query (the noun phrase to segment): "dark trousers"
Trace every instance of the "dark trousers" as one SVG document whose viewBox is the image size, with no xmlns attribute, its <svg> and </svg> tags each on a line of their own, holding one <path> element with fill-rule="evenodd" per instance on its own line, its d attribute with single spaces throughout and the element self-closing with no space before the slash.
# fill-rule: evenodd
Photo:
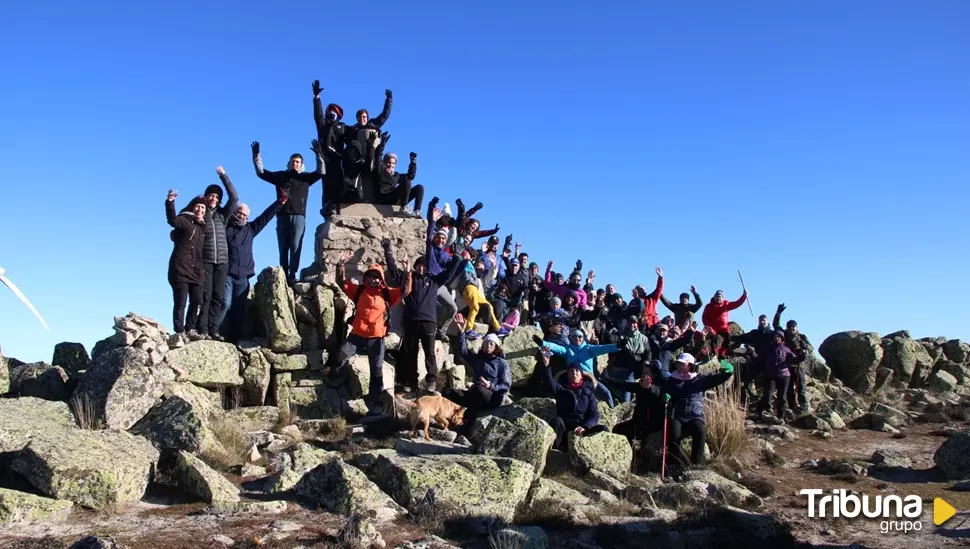
<svg viewBox="0 0 970 549">
<path fill-rule="evenodd" d="M 306 215 L 296 215 L 278 214 L 277 219 L 277 230 L 280 265 L 289 280 L 296 280 L 302 252 L 302 246 L 306 225 Z"/>
<path fill-rule="evenodd" d="M 366 146 L 358 141 L 354 140 L 346 146 L 342 160 L 343 184 L 343 197 L 341 201 L 348 204 L 363 202 L 364 198 L 363 187 L 365 183 L 366 150 Z"/>
<path fill-rule="evenodd" d="M 196 330 L 198 325 L 199 313 L 200 307 L 202 303 L 203 287 L 201 284 L 190 284 L 183 282 L 176 282 L 171 284 L 173 291 L 174 302 L 173 313 L 173 320 L 175 333 L 182 333 L 188 330 Z M 186 321 L 186 303 L 188 300 L 188 317 Z"/>
<path fill-rule="evenodd" d="M 380 406 L 381 401 L 380 397 L 383 390 L 383 367 L 385 347 L 383 338 L 363 338 L 351 333 L 340 349 L 337 363 L 346 368 L 345 362 L 354 355 L 367 353 L 369 363 L 370 377 L 367 399 L 372 407 Z"/>
<path fill-rule="evenodd" d="M 676 419 L 668 419 L 668 448 L 672 448 L 672 451 L 682 459 L 686 459 L 680 447 L 680 442 L 684 437 L 692 437 L 692 442 L 690 462 L 695 465 L 703 464 L 704 458 L 704 449 L 706 442 L 706 426 L 704 422 L 700 420 L 696 420 L 680 421 Z"/>
<path fill-rule="evenodd" d="M 414 387 L 418 381 L 418 363 L 417 365 L 419 346 L 423 348 L 425 356 L 425 365 L 429 375 L 436 377 L 438 370 L 434 349 L 437 326 L 435 322 L 425 322 L 405 321 L 401 352 L 399 356 L 398 369 L 396 373 L 399 382 Z"/>
<path fill-rule="evenodd" d="M 248 294 L 250 285 L 248 278 L 241 278 L 227 277 L 226 282 L 226 297 L 227 303 L 224 323 L 224 330 L 227 341 L 237 343 L 242 336 L 248 303 L 246 297 Z"/>
<path fill-rule="evenodd" d="M 228 263 L 218 264 L 204 263 L 205 279 L 203 289 L 202 304 L 198 326 L 198 332 L 215 335 L 219 334 L 219 325 L 225 303 L 226 281 L 228 270 Z"/>
<path fill-rule="evenodd" d="M 573 431 L 577 427 L 582 425 L 582 421 L 570 420 L 565 420 L 557 415 L 553 425 L 556 437 L 554 448 L 562 450 L 566 450 L 565 445 L 568 438 L 568 433 Z M 583 436 L 591 436 L 607 430 L 605 426 L 597 425 L 585 430 Z"/>
<path fill-rule="evenodd" d="M 749 394 L 753 391 L 752 386 L 760 373 L 764 370 L 760 359 L 754 361 L 750 361 L 747 365 L 743 366 L 740 372 L 740 376 L 735 376 L 735 383 L 740 383 L 741 395 L 741 405 L 746 407 Z"/>
<path fill-rule="evenodd" d="M 759 414 L 766 410 L 771 411 L 773 407 L 771 403 L 771 397 L 774 392 L 777 406 L 777 417 L 782 418 L 787 407 L 786 395 L 790 379 L 788 376 L 782 376 L 776 379 L 766 379 L 763 385 L 761 399 L 756 411 Z"/>
<path fill-rule="evenodd" d="M 414 211 L 420 213 L 424 194 L 424 188 L 420 184 L 412 186 L 409 180 L 401 176 L 401 182 L 389 192 L 381 194 L 378 199 L 379 203 L 389 205 L 405 206 L 413 200 L 415 202 Z"/>
<path fill-rule="evenodd" d="M 807 408 L 809 404 L 806 389 L 806 375 L 804 369 L 799 367 L 791 367 L 789 370 L 791 374 L 790 382 L 787 391 L 787 400 L 790 408 L 795 409 L 802 407 Z"/>
<path fill-rule="evenodd" d="M 617 424 L 613 429 L 612 432 L 626 437 L 631 443 L 636 440 L 645 440 L 647 436 L 652 432 L 648 426 L 641 425 L 635 420 L 631 419 Z"/>
<path fill-rule="evenodd" d="M 334 155 L 327 155 L 325 158 L 325 165 L 326 173 L 323 178 L 322 207 L 325 210 L 329 205 L 336 208 L 335 213 L 339 213 L 339 204 L 344 193 L 344 182 L 343 171 L 339 157 Z"/>
<path fill-rule="evenodd" d="M 507 392 L 505 391 L 493 391 L 485 388 L 477 384 L 473 384 L 466 390 L 447 390 L 442 393 L 444 397 L 466 408 L 464 416 L 464 425 L 466 433 L 470 433 L 473 426 L 478 415 L 481 411 L 494 409 L 500 407 Z"/>
</svg>

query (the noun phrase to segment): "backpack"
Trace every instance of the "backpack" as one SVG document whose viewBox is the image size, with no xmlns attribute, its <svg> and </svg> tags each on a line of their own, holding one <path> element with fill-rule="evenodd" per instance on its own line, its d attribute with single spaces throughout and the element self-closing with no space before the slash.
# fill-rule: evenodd
<svg viewBox="0 0 970 549">
<path fill-rule="evenodd" d="M 381 294 L 385 302 L 385 310 L 384 314 L 385 326 L 390 331 L 391 316 L 390 312 L 391 308 L 390 300 L 391 301 L 390 293 L 387 287 L 383 286 L 381 289 Z M 354 302 L 355 308 L 354 312 L 348 320 L 347 325 L 353 325 L 358 311 L 358 301 L 366 289 L 365 285 L 359 285 L 353 300 Z"/>
</svg>

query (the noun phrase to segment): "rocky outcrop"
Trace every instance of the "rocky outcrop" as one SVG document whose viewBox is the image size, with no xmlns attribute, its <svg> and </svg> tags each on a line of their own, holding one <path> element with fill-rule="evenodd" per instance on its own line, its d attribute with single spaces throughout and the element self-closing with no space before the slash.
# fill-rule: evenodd
<svg viewBox="0 0 970 549">
<path fill-rule="evenodd" d="M 295 299 L 292 290 L 287 283 L 285 274 L 281 267 L 268 267 L 259 274 L 255 288 L 255 300 L 266 332 L 270 347 L 273 351 L 282 352 L 292 352 L 301 349 L 301 339 L 295 317 Z"/>
<path fill-rule="evenodd" d="M 67 400 L 71 394 L 68 374 L 63 368 L 42 362 L 28 364 L 22 364 L 11 369 L 9 375 L 9 392 L 23 396 L 41 398 L 47 400 Z"/>
<path fill-rule="evenodd" d="M 171 381 L 165 383 L 163 386 L 162 398 L 178 397 L 187 402 L 200 413 L 204 413 L 210 419 L 216 416 L 221 416 L 224 410 L 222 404 L 222 400 L 221 395 L 217 392 L 206 389 L 187 382 Z"/>
<path fill-rule="evenodd" d="M 227 421 L 234 423 L 244 432 L 263 431 L 271 431 L 276 428 L 280 420 L 280 413 L 279 408 L 271 406 L 256 406 L 254 407 L 248 407 L 236 408 L 225 412 L 222 417 Z"/>
<path fill-rule="evenodd" d="M 241 376 L 243 380 L 242 389 L 242 405 L 247 406 L 261 406 L 265 403 L 271 379 L 271 365 L 259 348 L 248 343 L 239 347 L 242 359 Z"/>
<path fill-rule="evenodd" d="M 299 443 L 277 456 L 277 471 L 265 480 L 264 491 L 271 494 L 289 491 L 295 487 L 305 474 L 320 465 L 339 458 L 338 454 L 313 447 L 306 443 Z"/>
<path fill-rule="evenodd" d="M 965 364 L 970 363 L 970 345 L 958 339 L 954 339 L 946 342 L 943 346 L 942 350 L 947 359 L 959 364 Z"/>
<path fill-rule="evenodd" d="M 392 451 L 375 453 L 376 457 L 367 469 L 367 475 L 399 504 L 410 510 L 416 507 L 426 496 L 429 490 L 433 490 L 435 500 L 453 507 L 459 515 L 496 517 L 508 521 L 513 519 L 515 508 L 525 500 L 534 477 L 534 472 L 530 464 L 516 460 L 486 456 L 458 455 L 419 457 L 401 457 Z"/>
<path fill-rule="evenodd" d="M 0 525 L 11 526 L 32 523 L 40 523 L 61 522 L 68 518 L 73 508 L 73 502 L 47 498 L 13 490 L 0 488 Z"/>
<path fill-rule="evenodd" d="M 958 384 L 958 380 L 951 374 L 945 371 L 941 370 L 931 375 L 926 386 L 931 390 L 943 393 L 953 391 Z"/>
<path fill-rule="evenodd" d="M 51 363 L 64 369 L 70 376 L 81 371 L 87 370 L 90 364 L 90 358 L 88 353 L 84 346 L 80 343 L 68 342 L 62 342 L 55 345 Z"/>
<path fill-rule="evenodd" d="M 542 337 L 542 331 L 533 326 L 522 326 L 512 331 L 504 340 L 502 344 L 512 375 L 513 386 L 520 386 L 526 383 L 531 376 L 537 364 L 538 345 L 531 339 L 535 336 Z"/>
<path fill-rule="evenodd" d="M 208 427 L 209 416 L 206 409 L 200 409 L 180 397 L 171 397 L 154 406 L 149 412 L 130 429 L 131 433 L 142 436 L 151 441 L 159 450 L 184 451 L 195 454 L 215 450 L 221 447 Z"/>
<path fill-rule="evenodd" d="M 536 478 L 540 477 L 544 469 L 547 454 L 555 440 L 555 432 L 548 424 L 537 416 L 517 406 L 503 406 L 476 419 L 470 439 L 478 448 L 481 453 L 494 456 L 508 457 L 529 463 L 533 467 Z"/>
<path fill-rule="evenodd" d="M 80 505 L 95 509 L 103 509 L 140 500 L 144 493 L 159 453 L 148 440 L 125 432 L 107 431 L 89 431 L 77 429 L 65 429 L 52 433 L 35 435 L 28 446 L 15 453 L 10 468 L 23 476 L 40 492 L 50 497 L 72 501 Z"/>
<path fill-rule="evenodd" d="M 405 514 L 405 510 L 377 487 L 362 471 L 340 460 L 333 460 L 328 463 L 318 466 L 306 474 L 295 487 L 298 494 L 321 504 L 330 512 L 345 515 L 361 515 L 366 516 L 372 513 L 375 520 L 379 523 L 393 521 Z"/>
<path fill-rule="evenodd" d="M 168 350 L 168 332 L 166 328 L 153 319 L 141 316 L 134 313 L 130 313 L 124 317 L 114 317 L 114 324 L 115 335 L 97 342 L 91 353 L 91 360 L 96 361 L 104 354 L 112 350 L 124 347 L 131 347 L 143 351 L 149 356 L 149 360 L 152 365 L 160 364 Z"/>
<path fill-rule="evenodd" d="M 892 370 L 894 374 L 894 386 L 904 388 L 921 384 L 929 374 L 935 361 L 920 342 L 896 334 L 882 339 L 883 356 L 880 366 Z"/>
<path fill-rule="evenodd" d="M 632 449 L 626 437 L 608 432 L 603 432 L 590 436 L 576 436 L 570 432 L 568 436 L 568 444 L 570 463 L 583 474 L 593 468 L 615 476 L 623 475 L 629 472 L 632 459 Z"/>
<path fill-rule="evenodd" d="M 708 484 L 707 491 L 718 500 L 729 505 L 750 510 L 763 508 L 763 500 L 743 486 L 720 475 L 710 470 L 689 470 L 683 474 L 686 481 L 698 481 Z"/>
<path fill-rule="evenodd" d="M 89 369 L 75 392 L 76 397 L 90 402 L 94 412 L 93 421 L 103 423 L 107 428 L 124 430 L 130 427 L 148 412 L 160 398 L 165 382 L 174 379 L 174 374 L 168 369 L 152 366 L 148 352 L 131 347 L 121 347 L 99 355 Z"/>
<path fill-rule="evenodd" d="M 178 371 L 184 372 L 182 379 L 205 388 L 217 388 L 243 385 L 243 379 L 240 375 L 241 357 L 233 344 L 209 340 L 203 340 L 189 343 L 179 348 L 169 351 L 166 357 L 166 362 Z"/>
<path fill-rule="evenodd" d="M 937 466 L 949 479 L 963 479 L 970 478 L 970 461 L 967 457 L 970 453 L 970 431 L 951 435 L 938 449 L 934 455 L 934 461 Z"/>
<path fill-rule="evenodd" d="M 74 416 L 66 403 L 49 401 L 32 397 L 0 399 L 0 453 L 11 452 L 21 450 L 37 437 L 56 436 L 59 432 L 77 428 Z"/>
<path fill-rule="evenodd" d="M 181 489 L 207 503 L 230 502 L 236 502 L 240 501 L 239 489 L 219 473 L 213 470 L 201 460 L 182 450 L 176 457 L 175 466 L 175 476 Z"/>
<path fill-rule="evenodd" d="M 9 392 L 10 384 L 9 359 L 1 355 L 0 356 L 0 396 Z"/>
<path fill-rule="evenodd" d="M 861 393 L 869 393 L 876 387 L 876 370 L 883 358 L 883 351 L 881 339 L 876 333 L 867 333 L 855 331 L 847 331 L 834 334 L 825 339 L 819 347 L 819 352 L 831 368 L 833 376 L 839 379 L 848 387 Z"/>
</svg>

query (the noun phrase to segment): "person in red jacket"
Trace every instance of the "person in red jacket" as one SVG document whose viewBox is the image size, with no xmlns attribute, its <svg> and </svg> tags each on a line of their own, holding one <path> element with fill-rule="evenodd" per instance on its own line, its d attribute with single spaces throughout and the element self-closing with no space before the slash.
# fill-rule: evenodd
<svg viewBox="0 0 970 549">
<path fill-rule="evenodd" d="M 664 285 L 663 273 L 661 268 L 657 267 L 655 271 L 658 277 L 655 289 L 652 293 L 646 294 L 645 288 L 637 285 L 638 297 L 643 300 L 644 309 L 641 318 L 647 329 L 648 330 L 658 323 L 660 319 L 657 313 L 657 306 L 662 296 Z"/>
<path fill-rule="evenodd" d="M 722 290 L 718 290 L 710 301 L 705 307 L 702 314 L 702 320 L 704 325 L 713 331 L 715 338 L 721 340 L 717 346 L 717 354 L 720 356 L 726 356 L 730 340 L 729 323 L 729 312 L 742 306 L 747 298 L 747 294 L 746 289 L 738 301 L 729 301 L 724 299 L 724 294 Z"/>
</svg>

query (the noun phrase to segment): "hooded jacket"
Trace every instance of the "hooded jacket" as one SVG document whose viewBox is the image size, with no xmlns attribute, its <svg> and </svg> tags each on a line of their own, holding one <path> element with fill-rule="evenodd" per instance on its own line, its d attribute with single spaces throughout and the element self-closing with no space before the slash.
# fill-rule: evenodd
<svg viewBox="0 0 970 549">
<path fill-rule="evenodd" d="M 377 288 L 365 287 L 356 306 L 356 310 L 351 333 L 365 339 L 378 338 L 385 338 L 387 331 L 385 324 L 385 313 L 402 299 L 402 290 L 398 288 L 387 288 L 384 272 L 381 266 L 376 264 L 369 267 L 367 271 L 375 271 L 379 273 L 381 282 Z M 352 301 L 355 297 L 360 286 L 346 279 L 342 284 L 343 291 Z M 390 298 L 390 303 L 386 303 L 383 294 L 385 287 Z"/>
<path fill-rule="evenodd" d="M 768 353 L 764 365 L 764 374 L 767 379 L 777 379 L 781 377 L 790 377 L 789 367 L 795 363 L 798 359 L 796 355 L 783 343 L 781 344 L 774 344 Z"/>
<path fill-rule="evenodd" d="M 604 345 L 589 345 L 585 339 L 578 345 L 571 343 L 566 346 L 562 346 L 546 341 L 544 342 L 544 346 L 548 347 L 553 353 L 562 356 L 566 359 L 567 364 L 578 363 L 583 372 L 594 374 L 595 370 L 594 359 L 600 355 L 617 352 L 617 346 L 612 344 Z"/>
<path fill-rule="evenodd" d="M 704 326 L 711 327 L 717 334 L 724 334 L 729 332 L 729 312 L 742 306 L 746 299 L 746 295 L 744 294 L 736 301 L 723 300 L 720 305 L 716 304 L 713 298 L 705 307 L 702 314 L 702 319 Z"/>
<path fill-rule="evenodd" d="M 476 385 L 480 384 L 479 377 L 483 378 L 490 383 L 489 391 L 497 392 L 509 392 L 512 383 L 511 370 L 505 358 L 505 353 L 500 347 L 495 355 L 488 355 L 483 352 L 473 353 L 468 350 L 466 336 L 461 332 L 459 339 L 460 353 L 465 363 L 472 368 L 474 375 L 472 382 Z"/>
<path fill-rule="evenodd" d="M 529 298 L 530 278 L 528 271 L 519 266 L 519 270 L 514 275 L 512 272 L 512 266 L 509 262 L 506 266 L 506 271 L 505 282 L 509 289 L 510 300 L 513 307 L 518 308 L 527 303 Z"/>
<path fill-rule="evenodd" d="M 552 293 L 560 298 L 564 302 L 570 291 L 577 291 L 577 306 L 581 309 L 586 309 L 587 305 L 587 297 L 585 292 L 579 291 L 579 288 L 574 289 L 569 287 L 568 282 L 560 285 L 554 283 L 552 277 L 552 272 L 551 268 L 547 267 L 544 280 L 545 287 Z"/>
<path fill-rule="evenodd" d="M 688 320 L 692 320 L 694 315 L 700 310 L 703 305 L 699 294 L 693 290 L 694 303 L 682 304 L 678 302 L 674 304 L 661 294 L 660 299 L 667 309 L 674 313 L 675 325 L 682 326 Z"/>
<path fill-rule="evenodd" d="M 206 203 L 206 212 L 205 235 L 203 253 L 203 263 L 222 264 L 227 263 L 229 259 L 226 232 L 227 221 L 235 210 L 238 203 L 238 195 L 227 174 L 223 173 L 219 176 L 228 193 L 228 200 L 225 205 L 217 208 L 210 208 Z"/>
<path fill-rule="evenodd" d="M 279 211 L 283 206 L 278 199 L 255 219 L 243 225 L 238 225 L 233 217 L 229 217 L 225 232 L 228 248 L 228 277 L 235 279 L 248 279 L 255 275 L 255 263 L 253 253 L 253 240 L 265 227 L 268 223 Z"/>
<path fill-rule="evenodd" d="M 653 334 L 648 337 L 648 341 L 651 349 L 652 363 L 661 377 L 665 378 L 671 375 L 670 367 L 674 353 L 693 342 L 694 331 L 689 330 L 676 339 L 661 341 Z"/>
<path fill-rule="evenodd" d="M 300 172 L 290 169 L 279 171 L 264 171 L 261 157 L 258 153 L 253 158 L 254 165 L 257 176 L 261 179 L 276 186 L 277 194 L 277 199 L 287 196 L 288 200 L 277 215 L 306 215 L 306 209 L 308 200 L 309 188 L 323 177 L 323 158 L 320 154 L 315 155 L 316 161 L 316 169 L 312 172 Z"/>
<path fill-rule="evenodd" d="M 451 277 L 458 266 L 458 262 L 453 262 L 449 270 L 440 272 L 436 275 L 432 275 L 427 271 L 423 276 L 412 271 L 408 294 L 403 298 L 404 308 L 403 320 L 411 322 L 428 322 L 437 323 L 438 299 L 438 289 Z M 392 285 L 400 287 L 403 283 L 405 278 L 405 272 L 398 267 L 394 255 L 389 249 L 385 248 L 385 260 L 388 266 L 387 276 Z"/>
<path fill-rule="evenodd" d="M 174 246 L 169 263 L 168 277 L 170 284 L 183 283 L 193 285 L 200 285 L 204 283 L 204 270 L 202 252 L 204 240 L 204 224 L 197 221 L 194 214 L 187 209 L 180 214 L 176 214 L 174 202 L 166 200 L 165 207 L 168 224 L 174 228 L 172 235 Z M 195 200 L 190 205 L 194 205 Z"/>
<path fill-rule="evenodd" d="M 648 388 L 644 388 L 638 380 L 631 382 L 612 382 L 616 390 L 631 393 L 635 396 L 634 403 L 634 410 L 631 418 L 635 425 L 638 438 L 645 438 L 648 434 L 662 429 L 665 401 L 661 398 L 662 392 L 660 384 L 654 383 Z"/>
<path fill-rule="evenodd" d="M 598 424 L 599 420 L 598 402 L 595 396 L 596 381 L 592 375 L 584 372 L 582 385 L 574 389 L 565 384 L 559 383 L 552 374 L 552 368 L 544 367 L 547 384 L 553 392 L 556 403 L 556 412 L 558 417 L 562 418 L 566 426 L 579 425 L 588 430 Z"/>
<path fill-rule="evenodd" d="M 632 334 L 623 334 L 627 339 L 626 345 L 611 357 L 613 367 L 633 371 L 636 378 L 643 374 L 644 364 L 648 365 L 651 360 L 651 348 L 646 336 L 642 334 L 639 330 L 634 330 Z"/>
<path fill-rule="evenodd" d="M 756 357 L 756 363 L 762 369 L 766 368 L 770 356 L 775 346 L 774 341 L 775 331 L 768 326 L 756 328 L 738 337 L 735 341 L 746 345 L 753 349 Z"/>
<path fill-rule="evenodd" d="M 643 302 L 644 310 L 642 315 L 646 328 L 650 328 L 659 322 L 659 317 L 656 311 L 658 303 L 662 294 L 664 286 L 664 280 L 662 276 L 658 276 L 657 283 L 654 291 L 643 298 Z"/>
<path fill-rule="evenodd" d="M 673 377 L 666 378 L 663 383 L 663 391 L 671 395 L 671 417 L 682 422 L 696 420 L 705 421 L 703 398 L 705 392 L 727 381 L 734 374 L 724 373 L 717 373 L 708 375 L 699 375 L 689 380 L 683 380 Z"/>
</svg>

